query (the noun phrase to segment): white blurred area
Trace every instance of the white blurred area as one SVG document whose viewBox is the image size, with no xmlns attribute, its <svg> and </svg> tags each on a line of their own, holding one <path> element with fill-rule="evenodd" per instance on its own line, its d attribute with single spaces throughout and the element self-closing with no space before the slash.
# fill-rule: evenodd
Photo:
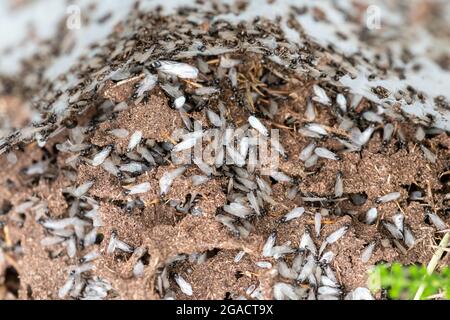
<svg viewBox="0 0 450 320">
<path fill-rule="evenodd" d="M 65 62 L 69 64 L 92 43 L 99 41 L 110 33 L 113 25 L 125 17 L 133 1 L 104 1 L 86 0 L 74 1 L 52 0 L 2 0 L 0 4 L 0 73 L 12 74 L 18 71 L 20 60 L 35 53 L 39 48 L 39 43 L 53 37 L 60 27 L 61 21 L 70 14 L 68 9 L 72 4 L 80 7 L 82 15 L 88 13 L 94 19 L 100 17 L 108 12 L 113 12 L 114 16 L 110 19 L 111 24 L 104 25 L 100 28 L 95 28 L 90 24 L 84 26 L 79 30 L 73 30 L 73 36 L 77 38 L 77 47 L 71 57 L 64 57 Z M 96 2 L 96 10 L 91 10 L 88 6 Z M 55 76 L 59 73 L 65 71 L 63 68 L 51 75 Z"/>
</svg>

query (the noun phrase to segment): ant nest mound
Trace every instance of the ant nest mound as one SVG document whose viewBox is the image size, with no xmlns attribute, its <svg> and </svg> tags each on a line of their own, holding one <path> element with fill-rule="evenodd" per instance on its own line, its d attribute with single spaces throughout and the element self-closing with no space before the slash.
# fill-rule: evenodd
<svg viewBox="0 0 450 320">
<path fill-rule="evenodd" d="M 369 8 L 365 0 L 359 2 L 253 1 L 201 6 L 193 2 L 179 10 L 177 4 L 118 2 L 109 8 L 99 4 L 71 11 L 70 22 L 53 39 L 35 45 L 35 55 L 19 57 L 11 53 L 21 48 L 13 39 L 6 38 L 0 73 L 0 298 L 41 299 L 362 299 L 384 298 L 367 290 L 368 271 L 380 262 L 428 263 L 449 223 L 450 179 L 449 97 L 449 56 L 439 49 L 449 36 L 440 32 L 449 22 L 435 12 L 450 12 L 450 4 L 406 5 L 380 3 Z M 49 9 L 45 1 L 15 8 L 28 19 L 37 19 L 29 11 Z M 61 14 L 55 25 L 66 22 L 65 8 L 52 8 Z M 47 33 L 41 25 L 36 31 L 38 39 Z"/>
</svg>

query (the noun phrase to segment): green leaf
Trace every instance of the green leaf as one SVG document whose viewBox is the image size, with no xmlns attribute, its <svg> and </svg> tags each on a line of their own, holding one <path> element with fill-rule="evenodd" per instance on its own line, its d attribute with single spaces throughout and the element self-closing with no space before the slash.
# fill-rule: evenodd
<svg viewBox="0 0 450 320">
<path fill-rule="evenodd" d="M 370 270 L 368 284 L 370 290 L 375 293 L 382 289 L 386 289 L 390 298 L 395 299 L 412 299 L 419 288 L 423 284 L 425 288 L 421 298 L 424 299 L 443 291 L 445 298 L 450 299 L 450 268 L 446 267 L 439 272 L 435 272 L 430 275 L 427 274 L 427 270 L 425 266 L 412 265 L 407 267 L 395 262 L 392 266 L 384 265 L 379 265 Z"/>
</svg>

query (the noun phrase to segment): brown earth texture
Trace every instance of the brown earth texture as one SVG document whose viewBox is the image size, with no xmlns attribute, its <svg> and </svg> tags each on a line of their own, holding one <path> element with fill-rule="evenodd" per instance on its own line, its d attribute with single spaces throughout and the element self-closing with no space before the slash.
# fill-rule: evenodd
<svg viewBox="0 0 450 320">
<path fill-rule="evenodd" d="M 76 71 L 80 82 L 68 92 L 69 100 L 64 114 L 55 115 L 43 106 L 62 97 L 45 82 L 46 94 L 41 100 L 42 123 L 30 128 L 41 135 L 19 141 L 13 137 L 0 147 L 0 252 L 0 299 L 343 299 L 357 288 L 366 288 L 370 269 L 381 263 L 428 264 L 450 223 L 450 135 L 426 120 L 406 117 L 396 102 L 389 106 L 389 112 L 380 113 L 379 105 L 340 86 L 333 78 L 352 71 L 350 58 L 337 66 L 335 52 L 306 39 L 307 45 L 298 50 L 298 73 L 293 66 L 281 67 L 271 60 L 274 54 L 263 48 L 263 40 L 272 37 L 280 44 L 274 52 L 283 58 L 292 53 L 277 25 L 261 18 L 247 34 L 244 26 L 208 22 L 196 24 L 184 16 L 141 15 L 136 10 L 134 18 L 117 26 L 95 61 L 81 61 Z M 16 80 L 15 90 L 4 90 L 0 95 L 0 110 L 13 128 L 23 127 L 31 117 L 26 102 L 28 91 Z M 216 140 L 206 134 L 213 131 L 223 144 L 230 129 L 243 129 L 235 147 L 215 152 L 211 163 L 193 153 L 196 148 L 206 147 Z M 246 145 L 253 137 L 268 143 L 277 162 L 253 165 L 249 157 L 262 154 L 261 146 Z M 170 48 L 169 43 L 191 49 L 193 34 L 204 43 L 205 55 L 184 54 Z M 405 99 L 421 99 L 413 88 L 402 93 Z M 445 252 L 436 269 L 440 270 L 450 262 Z M 179 35 L 168 36 L 163 30 L 179 30 Z M 371 292 L 370 297 L 383 300 L 381 292 Z M 127 71 L 111 76 L 121 66 Z M 220 52 L 223 47 L 239 49 Z M 185 72 L 199 72 L 194 78 Z M 382 89 L 372 88 L 381 95 Z"/>
</svg>

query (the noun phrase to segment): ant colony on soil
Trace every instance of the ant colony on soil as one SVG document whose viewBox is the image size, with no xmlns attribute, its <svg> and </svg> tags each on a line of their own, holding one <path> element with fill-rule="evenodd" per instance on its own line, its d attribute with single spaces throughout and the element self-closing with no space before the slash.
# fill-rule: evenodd
<svg viewBox="0 0 450 320">
<path fill-rule="evenodd" d="M 383 299 L 383 294 L 367 289 L 368 272 L 379 263 L 427 264 L 450 224 L 450 159 L 449 56 L 439 49 L 446 36 L 439 31 L 448 29 L 448 22 L 435 12 L 450 12 L 449 3 L 416 5 L 374 1 L 382 13 L 380 28 L 369 28 L 365 21 L 369 1 L 220 1 L 216 2 L 190 1 L 85 1 L 80 5 L 81 23 L 79 31 L 56 27 L 67 19 L 65 6 L 48 1 L 26 3 L 13 9 L 36 28 L 36 43 L 31 43 L 28 57 L 18 41 L 5 34 L 0 71 L 0 299 L 290 299 L 294 300 Z M 60 12 L 59 20 L 39 24 L 39 12 Z M 15 23 L 6 14 L 3 23 Z M 5 13 L 12 8 L 1 4 Z M 450 263 L 445 255 L 441 265 Z"/>
</svg>

